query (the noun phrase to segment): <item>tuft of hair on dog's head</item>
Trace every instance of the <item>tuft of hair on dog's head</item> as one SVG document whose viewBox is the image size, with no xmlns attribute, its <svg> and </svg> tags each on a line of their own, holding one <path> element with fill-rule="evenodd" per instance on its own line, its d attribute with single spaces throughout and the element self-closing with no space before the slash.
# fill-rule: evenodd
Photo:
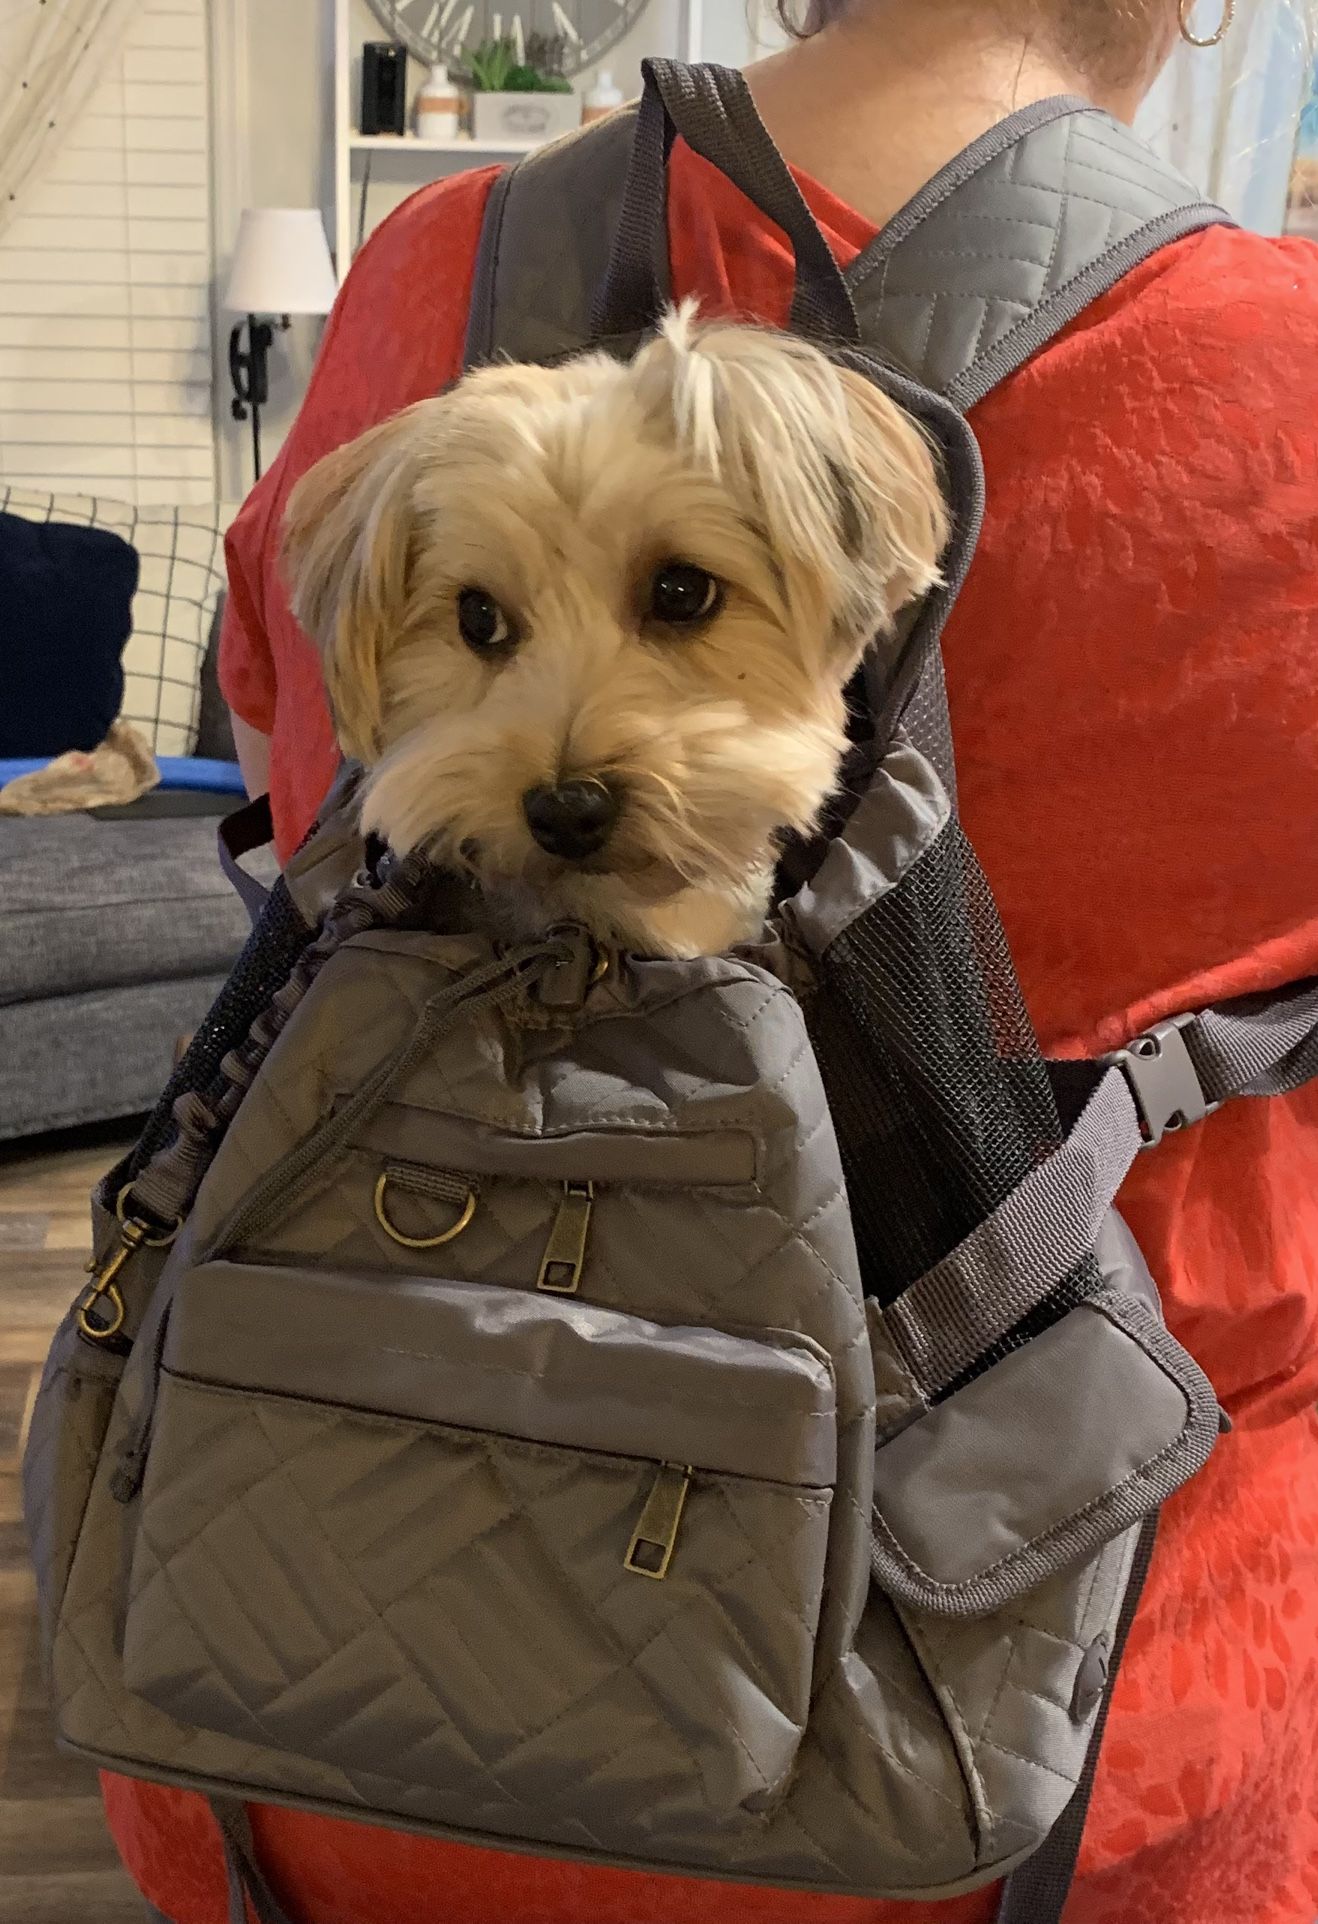
<svg viewBox="0 0 1318 1924">
<path fill-rule="evenodd" d="M 579 919 L 603 938 L 671 955 L 711 952 L 756 932 L 783 831 L 810 832 L 835 787 L 846 744 L 845 688 L 862 655 L 905 605 L 934 587 L 949 525 L 934 454 L 919 426 L 867 379 L 800 339 L 754 327 L 700 324 L 690 306 L 674 311 L 629 364 L 591 353 L 553 368 L 496 364 L 390 419 L 311 469 L 291 495 L 283 540 L 293 613 L 320 650 L 341 743 L 367 765 L 362 822 L 402 852 L 419 845 L 475 876 L 488 896 L 516 899 L 519 923 Z M 590 848 L 565 851 L 553 822 L 568 804 L 593 817 Z"/>
<path fill-rule="evenodd" d="M 818 614 L 820 598 L 831 599 L 831 627 L 842 650 L 860 653 L 902 608 L 940 584 L 939 562 L 951 529 L 933 450 L 921 427 L 873 382 L 800 337 L 736 323 L 702 323 L 690 299 L 667 314 L 656 338 L 638 357 L 637 378 L 655 414 L 671 413 L 674 430 L 693 455 L 757 507 L 803 620 Z"/>
</svg>

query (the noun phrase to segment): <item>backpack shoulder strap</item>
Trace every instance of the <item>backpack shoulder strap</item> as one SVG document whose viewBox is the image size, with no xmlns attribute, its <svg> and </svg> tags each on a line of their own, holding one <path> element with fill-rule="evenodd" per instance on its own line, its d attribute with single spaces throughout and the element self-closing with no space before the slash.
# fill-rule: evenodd
<svg viewBox="0 0 1318 1924">
<path fill-rule="evenodd" d="M 983 136 L 926 185 L 854 263 L 848 275 L 865 337 L 919 381 L 966 409 L 982 399 L 1135 266 L 1176 239 L 1230 218 L 1151 152 L 1129 128 L 1080 99 L 1060 97 L 1022 109 Z"/>
<path fill-rule="evenodd" d="M 526 157 L 496 180 L 487 205 L 471 298 L 464 361 L 468 369 L 498 358 L 546 363 L 588 346 L 596 291 L 607 273 L 613 237 L 619 223 L 637 119 L 636 107 L 629 107 Z"/>
<path fill-rule="evenodd" d="M 915 380 L 965 409 L 981 399 L 1138 263 L 1180 236 L 1230 219 L 1111 117 L 1078 98 L 1058 97 L 1015 113 L 958 156 L 897 215 L 843 275 L 860 340 Z M 501 178 L 493 192 L 482 239 L 467 342 L 468 366 L 499 356 L 546 361 L 580 350 L 604 332 L 613 344 L 627 339 L 609 292 L 627 291 L 630 331 L 639 336 L 668 297 L 664 160 L 679 134 L 790 233 L 798 256 L 798 288 L 814 223 L 760 120 L 743 77 L 727 69 L 648 62 L 643 102 L 530 157 Z"/>
</svg>

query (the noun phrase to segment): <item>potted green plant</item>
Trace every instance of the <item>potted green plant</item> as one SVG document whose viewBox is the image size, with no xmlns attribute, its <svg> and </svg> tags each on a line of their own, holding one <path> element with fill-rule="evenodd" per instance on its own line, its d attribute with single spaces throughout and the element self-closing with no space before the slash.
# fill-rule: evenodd
<svg viewBox="0 0 1318 1924">
<path fill-rule="evenodd" d="M 466 78 L 472 94 L 472 134 L 476 140 L 513 146 L 550 140 L 575 128 L 580 122 L 580 106 L 562 70 L 565 47 L 557 37 L 532 34 L 521 50 L 509 35 L 487 41 L 468 56 Z"/>
</svg>

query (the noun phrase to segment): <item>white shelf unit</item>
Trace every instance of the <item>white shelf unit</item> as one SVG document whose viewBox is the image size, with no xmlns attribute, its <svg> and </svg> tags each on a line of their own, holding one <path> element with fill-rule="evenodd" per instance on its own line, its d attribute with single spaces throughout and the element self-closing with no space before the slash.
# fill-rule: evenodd
<svg viewBox="0 0 1318 1924">
<path fill-rule="evenodd" d="M 537 143 L 533 142 L 509 143 L 475 139 L 470 136 L 459 136 L 443 140 L 430 140 L 411 135 L 364 135 L 352 133 L 349 143 L 352 149 L 406 156 L 415 153 L 428 153 L 452 155 L 479 154 L 512 154 L 532 151 Z"/>
<path fill-rule="evenodd" d="M 353 26 L 354 0 L 331 0 L 334 35 L 334 216 L 332 242 L 341 283 L 356 251 L 357 232 L 370 227 L 364 217 L 371 170 L 378 156 L 391 162 L 391 179 L 398 180 L 400 168 L 405 167 L 407 184 L 415 187 L 471 164 L 506 158 L 511 160 L 532 149 L 535 143 L 508 146 L 465 137 L 442 141 L 425 141 L 413 135 L 366 136 L 355 130 L 354 74 L 357 66 Z M 677 50 L 654 48 L 654 52 L 675 51 L 688 62 L 701 58 L 704 0 L 681 0 L 679 42 Z"/>
</svg>

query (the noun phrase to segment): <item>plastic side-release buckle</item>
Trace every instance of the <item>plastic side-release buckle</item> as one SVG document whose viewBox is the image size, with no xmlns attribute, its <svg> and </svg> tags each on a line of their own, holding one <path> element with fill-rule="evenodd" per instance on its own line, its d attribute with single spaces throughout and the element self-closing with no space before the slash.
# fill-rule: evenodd
<svg viewBox="0 0 1318 1924">
<path fill-rule="evenodd" d="M 1204 1119 L 1222 1105 L 1207 1099 L 1183 1034 L 1197 1018 L 1191 1013 L 1164 1020 L 1131 1041 L 1129 1045 L 1102 1058 L 1105 1063 L 1122 1069 L 1135 1099 L 1146 1149 L 1158 1145 L 1167 1134 Z"/>
</svg>

